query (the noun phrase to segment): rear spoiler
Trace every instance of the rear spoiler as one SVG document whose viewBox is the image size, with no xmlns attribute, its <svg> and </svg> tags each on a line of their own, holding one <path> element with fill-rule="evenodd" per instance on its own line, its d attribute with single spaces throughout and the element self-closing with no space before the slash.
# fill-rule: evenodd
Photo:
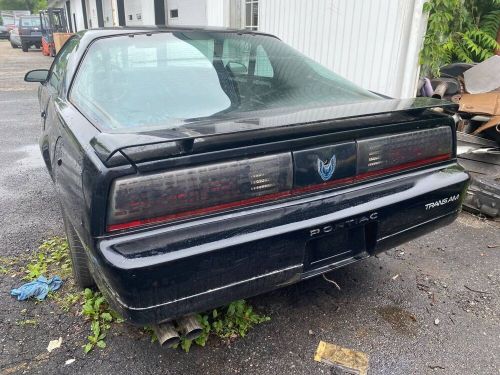
<svg viewBox="0 0 500 375">
<path fill-rule="evenodd" d="M 171 157 L 190 153 L 195 141 L 218 136 L 229 136 L 237 133 L 241 135 L 250 132 L 274 132 L 278 130 L 301 128 L 328 124 L 329 122 L 358 117 L 390 114 L 398 112 L 417 114 L 427 109 L 440 107 L 453 111 L 458 110 L 458 104 L 433 98 L 420 97 L 411 99 L 385 99 L 360 103 L 326 106 L 311 108 L 286 108 L 282 111 L 270 110 L 247 113 L 245 117 L 228 119 L 211 117 L 195 121 L 185 121 L 159 129 L 155 127 L 150 129 L 138 127 L 135 132 L 126 132 L 114 130 L 98 134 L 91 141 L 91 145 L 99 158 L 107 167 L 112 167 L 130 164 L 145 160 L 150 160 L 160 157 Z"/>
</svg>

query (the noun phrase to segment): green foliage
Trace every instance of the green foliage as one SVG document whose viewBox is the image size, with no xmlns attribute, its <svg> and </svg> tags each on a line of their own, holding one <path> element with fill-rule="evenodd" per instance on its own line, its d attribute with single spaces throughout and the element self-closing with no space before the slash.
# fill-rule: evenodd
<svg viewBox="0 0 500 375">
<path fill-rule="evenodd" d="M 68 245 L 66 239 L 56 236 L 42 243 L 37 254 L 26 267 L 24 272 L 25 272 L 24 280 L 34 280 L 40 276 L 44 276 L 48 277 L 47 273 L 50 272 L 59 274 L 65 280 L 71 273 L 71 262 Z"/>
<path fill-rule="evenodd" d="M 202 333 L 194 342 L 198 345 L 204 347 L 210 335 L 212 334 L 224 340 L 231 339 L 238 337 L 244 337 L 256 325 L 270 320 L 270 318 L 254 312 L 252 307 L 244 300 L 239 300 L 231 303 L 227 306 L 220 309 L 215 309 L 208 313 L 197 316 L 199 322 L 203 329 Z M 181 348 L 188 353 L 193 342 L 184 338 L 181 338 Z"/>
<path fill-rule="evenodd" d="M 430 0 L 424 4 L 424 12 L 429 13 L 428 25 L 423 48 L 420 55 L 420 61 L 424 75 L 438 76 L 440 66 L 453 62 L 479 62 L 491 57 L 500 46 L 496 41 L 496 37 L 500 24 L 500 0 Z"/>
<path fill-rule="evenodd" d="M 33 14 L 37 13 L 41 10 L 47 8 L 47 0 L 0 0 L 0 10 L 30 10 Z"/>
<path fill-rule="evenodd" d="M 11 258 L 5 257 L 0 257 L 0 275 L 7 274 L 11 272 L 12 272 L 13 267 L 16 265 L 16 260 Z"/>
<path fill-rule="evenodd" d="M 82 314 L 92 323 L 90 328 L 91 334 L 87 337 L 88 341 L 83 347 L 85 353 L 89 353 L 93 349 L 97 347 L 102 349 L 106 347 L 105 339 L 112 322 L 120 323 L 124 321 L 117 313 L 111 310 L 104 297 L 100 292 L 94 292 L 90 289 L 87 288 L 82 292 L 83 300 Z"/>
<path fill-rule="evenodd" d="M 34 319 L 28 319 L 24 320 L 20 320 L 16 321 L 16 325 L 21 326 L 31 325 L 34 326 L 38 325 L 38 320 Z"/>
<path fill-rule="evenodd" d="M 81 298 L 81 294 L 79 293 L 75 293 L 69 292 L 64 295 L 60 296 L 59 294 L 55 293 L 51 295 L 51 296 L 65 312 L 69 312 L 71 308 L 77 304 Z"/>
</svg>

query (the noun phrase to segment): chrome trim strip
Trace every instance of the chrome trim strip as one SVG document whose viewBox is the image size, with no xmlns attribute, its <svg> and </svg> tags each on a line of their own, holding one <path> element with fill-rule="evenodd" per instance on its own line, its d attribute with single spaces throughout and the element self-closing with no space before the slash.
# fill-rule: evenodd
<svg viewBox="0 0 500 375">
<path fill-rule="evenodd" d="M 142 311 L 157 308 L 168 305 L 181 302 L 190 299 L 199 297 L 203 295 L 215 292 L 235 286 L 253 281 L 280 273 L 295 269 L 302 268 L 304 264 L 300 264 L 296 265 L 277 270 L 264 274 L 247 279 L 228 284 L 217 288 L 210 289 L 200 293 L 184 297 L 170 301 L 155 305 L 144 307 L 136 307 L 128 306 L 122 301 L 117 297 L 117 302 L 123 307 L 130 310 L 138 311 Z"/>
</svg>

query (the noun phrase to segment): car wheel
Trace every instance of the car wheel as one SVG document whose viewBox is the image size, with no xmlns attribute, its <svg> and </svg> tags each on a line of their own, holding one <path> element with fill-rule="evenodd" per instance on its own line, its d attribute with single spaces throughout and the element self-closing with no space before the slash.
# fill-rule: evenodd
<svg viewBox="0 0 500 375">
<path fill-rule="evenodd" d="M 22 45 L 22 51 L 24 52 L 28 52 L 29 46 L 29 45 L 23 42 Z"/>
<path fill-rule="evenodd" d="M 89 269 L 88 260 L 85 250 L 74 228 L 67 218 L 65 214 L 63 214 L 64 225 L 69 247 L 75 284 L 82 289 L 93 287 L 95 283 Z"/>
</svg>

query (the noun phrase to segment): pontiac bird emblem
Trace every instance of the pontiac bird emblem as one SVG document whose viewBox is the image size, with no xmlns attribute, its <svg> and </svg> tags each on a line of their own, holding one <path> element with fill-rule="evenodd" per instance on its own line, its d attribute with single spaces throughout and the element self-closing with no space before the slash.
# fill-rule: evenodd
<svg viewBox="0 0 500 375">
<path fill-rule="evenodd" d="M 321 177 L 323 181 L 325 181 L 329 180 L 332 176 L 335 170 L 336 166 L 336 157 L 334 154 L 330 160 L 323 161 L 319 158 L 318 157 L 317 164 L 318 172 Z"/>
</svg>

